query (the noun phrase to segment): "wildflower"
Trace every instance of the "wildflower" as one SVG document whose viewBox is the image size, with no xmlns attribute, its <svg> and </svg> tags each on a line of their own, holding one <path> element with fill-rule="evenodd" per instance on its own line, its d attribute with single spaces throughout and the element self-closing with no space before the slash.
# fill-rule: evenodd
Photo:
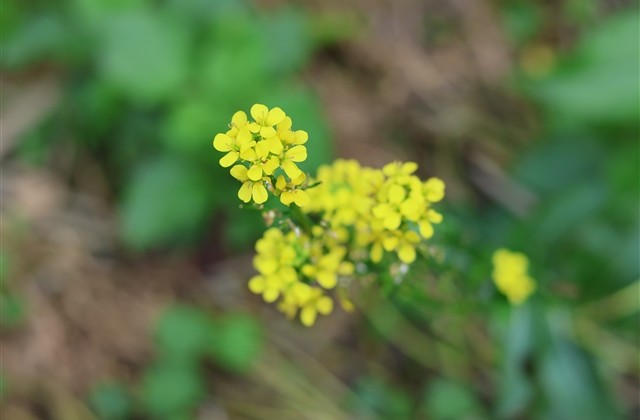
<svg viewBox="0 0 640 420">
<path fill-rule="evenodd" d="M 527 258 L 524 254 L 510 251 L 506 249 L 499 249 L 493 253 L 493 280 L 499 290 L 506 295 L 511 304 L 518 305 L 525 301 L 535 290 L 536 286 L 535 280 L 530 277 L 527 272 L 529 262 Z"/>
<path fill-rule="evenodd" d="M 230 174 L 243 183 L 238 195 L 240 199 L 246 203 L 253 201 L 258 205 L 267 201 L 269 191 L 274 191 L 274 186 L 281 172 L 288 178 L 286 190 L 280 189 L 276 195 L 281 195 L 281 201 L 287 205 L 295 203 L 299 206 L 305 206 L 309 201 L 301 183 L 294 182 L 304 174 L 297 164 L 306 160 L 308 151 L 304 145 L 308 139 L 308 134 L 302 130 L 292 131 L 292 119 L 286 115 L 283 110 L 277 107 L 271 109 L 261 104 L 256 104 L 251 107 L 252 122 L 243 111 L 236 112 L 233 116 L 227 132 L 217 134 L 214 138 L 213 145 L 215 149 L 226 154 L 218 162 L 225 168 L 234 165 Z M 247 172 L 238 168 L 246 166 Z"/>
</svg>

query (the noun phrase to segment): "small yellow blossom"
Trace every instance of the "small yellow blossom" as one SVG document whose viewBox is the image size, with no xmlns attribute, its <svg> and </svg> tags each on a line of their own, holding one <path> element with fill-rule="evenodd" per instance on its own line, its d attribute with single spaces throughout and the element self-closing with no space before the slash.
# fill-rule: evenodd
<svg viewBox="0 0 640 420">
<path fill-rule="evenodd" d="M 270 109 L 262 104 L 254 104 L 250 113 L 253 121 L 249 120 L 245 112 L 239 111 L 233 114 L 228 132 L 217 134 L 214 138 L 213 145 L 215 149 L 226 154 L 220 160 L 220 165 L 226 168 L 234 165 L 230 174 L 243 183 L 238 195 L 240 199 L 246 203 L 253 201 L 257 204 L 262 204 L 267 201 L 270 191 L 280 196 L 281 202 L 287 205 L 294 203 L 301 207 L 309 203 L 309 198 L 303 190 L 303 184 L 294 182 L 304 174 L 297 165 L 307 159 L 307 148 L 303 145 L 308 139 L 308 134 L 302 130 L 292 131 L 292 119 L 286 115 L 283 110 L 277 107 Z M 276 192 L 274 187 L 280 176 L 287 177 L 286 181 L 287 187 Z M 245 167 L 246 171 L 239 168 Z"/>
<path fill-rule="evenodd" d="M 493 253 L 493 279 L 496 286 L 502 293 L 506 295 L 511 304 L 518 305 L 522 303 L 535 291 L 536 285 L 535 280 L 528 275 L 528 266 L 529 262 L 527 258 L 524 254 L 510 251 L 506 249 L 499 249 Z"/>
</svg>

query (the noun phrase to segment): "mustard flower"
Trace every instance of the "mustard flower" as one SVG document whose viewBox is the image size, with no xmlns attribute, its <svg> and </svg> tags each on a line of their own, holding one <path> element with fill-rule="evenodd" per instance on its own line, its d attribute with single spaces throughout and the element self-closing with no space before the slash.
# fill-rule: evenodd
<svg viewBox="0 0 640 420">
<path fill-rule="evenodd" d="M 494 268 L 493 271 L 493 279 L 496 286 L 508 299 L 511 304 L 518 305 L 522 303 L 535 291 L 536 285 L 535 280 L 530 277 L 527 272 L 529 263 L 528 259 L 524 254 L 510 251 L 506 249 L 499 249 L 494 252 L 492 259 Z"/>
<path fill-rule="evenodd" d="M 260 204 L 267 202 L 269 190 L 280 197 L 282 202 L 287 205 L 295 202 L 299 207 L 308 204 L 308 197 L 304 192 L 302 183 L 295 182 L 304 174 L 296 164 L 307 160 L 307 150 L 304 145 L 308 139 L 308 134 L 302 130 L 292 131 L 292 119 L 286 115 L 283 110 L 277 107 L 270 109 L 262 104 L 254 104 L 250 112 L 253 121 L 249 120 L 246 113 L 239 111 L 234 114 L 227 132 L 217 134 L 212 142 L 215 149 L 226 154 L 220 160 L 220 165 L 226 168 L 236 164 L 230 171 L 232 176 L 242 182 L 238 197 L 246 203 L 253 202 Z M 275 185 L 280 175 L 285 177 L 286 188 L 276 191 Z M 246 167 L 246 172 L 238 167 Z"/>
</svg>

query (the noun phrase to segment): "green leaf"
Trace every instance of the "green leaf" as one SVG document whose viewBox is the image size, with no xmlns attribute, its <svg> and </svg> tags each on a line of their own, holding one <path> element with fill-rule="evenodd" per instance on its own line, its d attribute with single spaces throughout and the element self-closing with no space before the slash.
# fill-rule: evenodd
<svg viewBox="0 0 640 420">
<path fill-rule="evenodd" d="M 145 249 L 191 239 L 200 229 L 209 216 L 216 201 L 216 192 L 212 185 L 215 180 L 208 178 L 207 174 L 188 162 L 169 157 L 159 157 L 140 165 L 130 181 L 121 205 L 120 218 L 121 224 L 120 228 L 123 239 L 127 245 L 134 249 Z"/>
<path fill-rule="evenodd" d="M 534 317 L 533 308 L 529 303 L 518 307 L 510 308 L 508 312 L 510 318 L 505 330 L 504 357 L 504 363 L 501 377 L 497 405 L 497 411 L 500 418 L 510 418 L 515 416 L 519 413 L 525 412 L 534 395 L 534 389 L 532 381 L 525 370 L 526 362 L 532 358 L 535 351 L 534 334 Z"/>
<path fill-rule="evenodd" d="M 13 294 L 3 294 L 0 295 L 0 326 L 8 328 L 13 328 L 19 326 L 25 317 L 25 306 L 22 298 Z"/>
<path fill-rule="evenodd" d="M 582 350 L 577 347 L 567 339 L 572 333 L 565 328 L 571 323 L 571 316 L 566 310 L 550 312 L 549 323 L 551 339 L 550 344 L 543 353 L 540 371 L 541 388 L 548 406 L 548 412 L 542 417 L 554 419 L 575 418 L 589 420 L 618 418 L 611 405 L 607 391 L 603 389 L 596 375 L 595 370 Z"/>
<path fill-rule="evenodd" d="M 67 23 L 61 20 L 59 16 L 48 14 L 42 14 L 40 15 L 32 16 L 25 21 L 17 31 L 7 37 L 2 39 L 2 54 L 0 58 L 0 62 L 3 67 L 16 68 L 23 67 L 44 59 L 56 57 L 60 54 L 70 38 L 69 27 Z"/>
<path fill-rule="evenodd" d="M 0 291 L 2 291 L 5 286 L 7 277 L 10 269 L 10 263 L 8 255 L 5 250 L 0 250 Z"/>
<path fill-rule="evenodd" d="M 177 104 L 171 111 L 163 124 L 162 136 L 164 143 L 169 149 L 177 152 L 197 154 L 208 153 L 217 153 L 212 147 L 212 139 L 216 133 L 226 131 L 227 125 L 231 118 L 232 111 L 223 116 L 220 111 L 202 100 L 190 100 L 186 102 Z"/>
<path fill-rule="evenodd" d="M 404 392 L 388 384 L 377 378 L 364 378 L 359 380 L 356 385 L 355 392 L 359 398 L 351 400 L 350 404 L 355 412 L 370 417 L 371 410 L 379 415 L 381 419 L 395 419 L 399 420 L 412 418 L 411 415 L 413 403 L 409 396 Z"/>
<path fill-rule="evenodd" d="M 219 323 L 219 328 L 215 331 L 210 331 L 209 337 L 210 349 L 212 357 L 222 366 L 236 373 L 243 373 L 250 369 L 250 368 L 261 352 L 263 345 L 263 339 L 261 325 L 252 317 L 245 314 L 226 315 Z"/>
<path fill-rule="evenodd" d="M 556 71 L 546 78 L 531 84 L 528 89 L 529 94 L 539 100 L 554 123 L 575 126 L 623 122 L 637 124 L 637 116 L 640 111 L 638 93 L 640 86 L 638 76 L 640 69 L 640 59 L 637 44 L 628 41 L 638 37 L 640 17 L 638 10 L 624 12 L 610 19 L 584 37 L 572 55 L 562 62 Z"/>
<path fill-rule="evenodd" d="M 261 236 L 265 229 L 265 224 L 259 211 L 253 211 L 245 209 L 231 209 L 229 213 L 229 223 L 226 224 L 225 233 L 225 242 L 233 251 L 245 251 L 251 248 L 257 239 Z M 235 198 L 235 189 L 232 194 Z"/>
<path fill-rule="evenodd" d="M 146 10 L 140 10 L 115 15 L 106 22 L 102 36 L 102 44 L 98 47 L 101 52 L 99 59 L 99 70 L 104 79 L 120 89 L 129 98 L 146 102 L 152 102 L 168 98 L 184 83 L 188 74 L 190 46 L 187 32 L 165 16 Z"/>
<path fill-rule="evenodd" d="M 115 383 L 106 383 L 100 385 L 93 390 L 89 396 L 90 404 L 100 418 L 106 420 L 113 420 L 126 419 L 130 418 L 132 407 L 131 397 L 127 391 L 121 384 Z"/>
<path fill-rule="evenodd" d="M 156 365 L 146 372 L 142 382 L 142 403 L 151 418 L 172 418 L 194 409 L 204 396 L 204 385 L 197 369 L 190 365 L 172 363 L 168 361 L 160 361 Z"/>
<path fill-rule="evenodd" d="M 503 24 L 511 38 L 519 45 L 529 41 L 537 34 L 542 22 L 542 15 L 539 7 L 533 2 L 519 0 L 515 1 L 505 2 L 502 11 L 502 16 Z"/>
<path fill-rule="evenodd" d="M 174 306 L 167 309 L 156 326 L 156 341 L 162 353 L 170 357 L 190 359 L 194 359 L 204 352 L 207 345 L 207 339 L 214 329 L 214 325 L 206 314 L 196 308 L 187 306 Z"/>
<path fill-rule="evenodd" d="M 469 389 L 462 385 L 446 380 L 438 379 L 430 382 L 426 395 L 426 417 L 434 419 L 460 419 L 483 418 L 481 405 L 475 396 Z"/>
<path fill-rule="evenodd" d="M 268 68 L 272 74 L 280 75 L 300 70 L 303 66 L 310 56 L 311 48 L 311 42 L 306 27 L 304 16 L 292 9 L 285 9 L 267 17 L 262 23 L 264 28 L 263 33 L 266 44 L 271 47 L 269 56 Z"/>
</svg>

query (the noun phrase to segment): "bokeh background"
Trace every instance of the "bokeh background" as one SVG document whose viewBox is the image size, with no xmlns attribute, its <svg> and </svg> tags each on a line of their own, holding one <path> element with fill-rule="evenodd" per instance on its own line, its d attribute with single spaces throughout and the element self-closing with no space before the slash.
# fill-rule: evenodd
<svg viewBox="0 0 640 420">
<path fill-rule="evenodd" d="M 623 0 L 437 0 L 318 0 L 312 1 L 168 0 L 3 1 L 0 13 L 2 230 L 0 303 L 1 411 L 5 419 L 460 419 L 509 418 L 582 419 L 636 418 L 640 415 L 639 156 L 639 14 L 636 2 Z M 220 156 L 210 145 L 214 134 L 225 130 L 232 113 L 258 102 L 282 107 L 310 137 L 306 172 L 341 156 L 377 167 L 394 160 L 416 160 L 421 177 L 438 176 L 447 183 L 447 198 L 439 207 L 446 217 L 433 239 L 433 257 L 418 261 L 400 285 L 381 279 L 381 286 L 363 292 L 354 315 L 336 311 L 309 329 L 288 320 L 247 290 L 254 242 L 265 228 L 259 212 L 238 209 L 237 184 L 217 163 Z M 491 282 L 491 253 L 501 246 L 527 253 L 539 290 L 526 304 L 512 308 Z"/>
</svg>

